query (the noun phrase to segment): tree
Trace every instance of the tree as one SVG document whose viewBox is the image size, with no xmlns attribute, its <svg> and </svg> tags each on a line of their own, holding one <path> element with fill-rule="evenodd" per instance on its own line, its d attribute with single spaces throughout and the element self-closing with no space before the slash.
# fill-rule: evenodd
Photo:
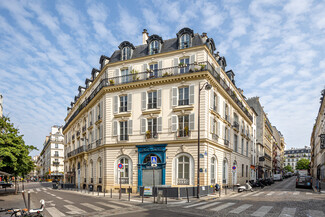
<svg viewBox="0 0 325 217">
<path fill-rule="evenodd" d="M 34 166 L 35 166 L 33 161 L 29 154 L 32 150 L 37 150 L 37 148 L 33 146 L 26 145 L 23 139 L 23 135 L 20 135 L 19 130 L 14 127 L 14 124 L 10 123 L 10 119 L 4 116 L 0 118 L 0 170 L 12 174 L 15 178 L 16 182 L 18 175 L 23 177 L 33 170 Z M 16 188 L 16 194 L 17 192 L 17 186 Z"/>
<path fill-rule="evenodd" d="M 293 169 L 291 165 L 288 165 L 284 167 L 284 170 L 287 172 L 294 172 Z"/>
<path fill-rule="evenodd" d="M 298 170 L 302 170 L 309 169 L 310 165 L 310 161 L 308 159 L 302 158 L 304 159 L 300 159 L 297 163 L 296 168 Z"/>
</svg>

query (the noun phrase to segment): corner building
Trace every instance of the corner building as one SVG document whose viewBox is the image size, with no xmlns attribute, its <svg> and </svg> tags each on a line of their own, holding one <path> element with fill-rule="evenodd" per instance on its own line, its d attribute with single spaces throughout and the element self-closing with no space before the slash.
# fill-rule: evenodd
<svg viewBox="0 0 325 217">
<path fill-rule="evenodd" d="M 64 128 L 66 154 L 65 159 L 65 182 L 75 184 L 80 188 L 88 188 L 101 191 L 105 189 L 118 189 L 121 181 L 122 189 L 131 186 L 133 192 L 138 191 L 140 186 L 152 185 L 152 178 L 151 156 L 157 156 L 158 164 L 155 170 L 155 184 L 176 187 L 197 185 L 197 163 L 200 159 L 200 185 L 243 183 L 250 178 L 250 150 L 253 138 L 252 126 L 254 114 L 235 85 L 233 71 L 225 71 L 226 60 L 215 52 L 215 45 L 212 38 L 208 38 L 206 33 L 196 35 L 190 28 L 183 28 L 176 34 L 176 38 L 164 40 L 158 35 L 149 35 L 145 29 L 143 33 L 143 45 L 135 46 L 127 41 L 122 42 L 116 51 L 110 57 L 100 56 L 100 69 L 92 69 L 91 78 L 85 80 L 85 87 L 79 86 L 79 93 L 69 107 Z M 198 117 L 200 121 L 200 154 L 198 159 Z M 117 166 L 121 162 L 124 166 L 124 172 L 119 173 Z M 208 84 L 212 85 L 211 89 L 205 88 Z M 232 170 L 232 165 L 236 165 L 236 170 Z"/>
</svg>

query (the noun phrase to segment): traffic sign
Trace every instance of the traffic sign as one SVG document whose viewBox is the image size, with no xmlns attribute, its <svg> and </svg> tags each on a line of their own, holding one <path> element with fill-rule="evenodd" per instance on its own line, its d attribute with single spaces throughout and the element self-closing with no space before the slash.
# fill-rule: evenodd
<svg viewBox="0 0 325 217">
<path fill-rule="evenodd" d="M 151 156 L 151 165 L 152 167 L 156 167 L 157 165 L 157 156 Z"/>
<path fill-rule="evenodd" d="M 232 169 L 235 170 L 236 170 L 236 166 L 233 166 Z"/>
<path fill-rule="evenodd" d="M 119 163 L 118 166 L 119 169 L 123 169 L 123 164 L 121 163 Z"/>
</svg>

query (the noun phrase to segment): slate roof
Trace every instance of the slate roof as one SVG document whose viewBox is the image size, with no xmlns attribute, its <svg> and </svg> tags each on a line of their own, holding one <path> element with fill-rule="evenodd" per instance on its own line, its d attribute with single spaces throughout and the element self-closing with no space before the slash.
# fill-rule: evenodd
<svg viewBox="0 0 325 217">
<path fill-rule="evenodd" d="M 161 53 L 169 52 L 171 51 L 178 50 L 178 39 L 176 38 L 171 38 L 173 39 L 164 40 L 164 42 L 162 45 L 160 54 Z M 149 55 L 148 46 L 148 44 L 143 44 L 145 45 L 140 45 L 136 46 L 133 52 L 131 59 L 147 56 Z M 197 33 L 195 33 L 192 42 L 192 47 L 199 46 L 203 45 L 202 36 Z M 110 63 L 121 61 L 121 50 L 115 50 L 110 58 Z"/>
</svg>

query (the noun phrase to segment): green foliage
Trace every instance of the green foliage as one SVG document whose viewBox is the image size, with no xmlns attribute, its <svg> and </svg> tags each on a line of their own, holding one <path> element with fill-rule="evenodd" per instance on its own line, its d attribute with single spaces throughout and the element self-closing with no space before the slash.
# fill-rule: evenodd
<svg viewBox="0 0 325 217">
<path fill-rule="evenodd" d="M 29 154 L 33 150 L 37 150 L 37 147 L 25 145 L 23 138 L 23 135 L 19 135 L 19 130 L 15 128 L 8 117 L 2 116 L 4 117 L 0 117 L 0 170 L 11 174 L 16 177 L 19 176 L 23 176 L 23 177 L 33 170 L 34 166 L 35 166 Z"/>
<path fill-rule="evenodd" d="M 302 158 L 304 159 L 301 159 L 297 162 L 296 169 L 299 170 L 309 169 L 310 161 L 308 159 Z"/>
<path fill-rule="evenodd" d="M 288 165 L 284 167 L 284 170 L 287 172 L 294 172 L 293 169 L 291 165 Z"/>
</svg>

